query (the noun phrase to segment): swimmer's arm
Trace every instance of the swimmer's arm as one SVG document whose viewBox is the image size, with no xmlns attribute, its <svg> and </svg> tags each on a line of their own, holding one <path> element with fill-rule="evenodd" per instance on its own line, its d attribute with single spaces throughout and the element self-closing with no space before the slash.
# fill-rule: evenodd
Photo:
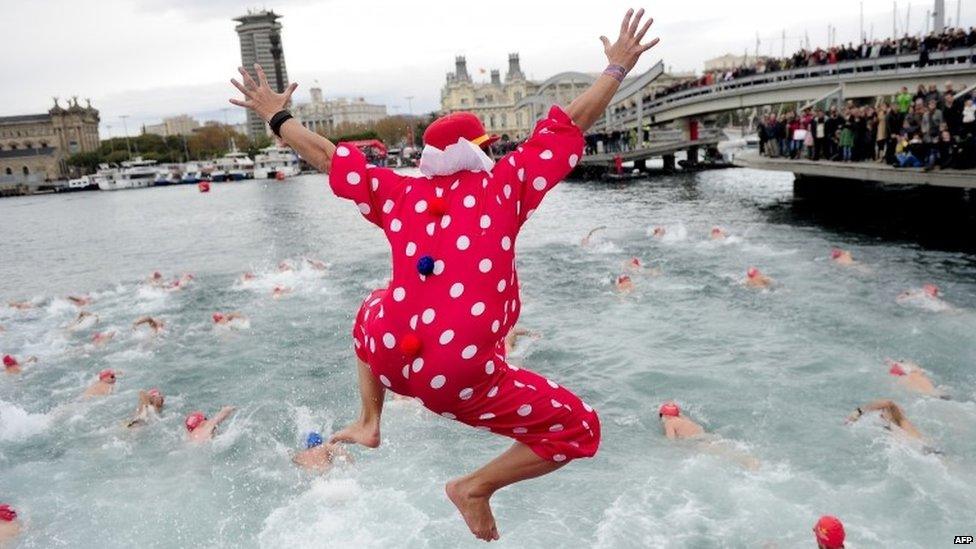
<svg viewBox="0 0 976 549">
<path fill-rule="evenodd" d="M 229 417 L 237 409 L 232 406 L 225 406 L 216 414 L 212 421 L 212 426 L 215 428 Z"/>
<path fill-rule="evenodd" d="M 640 9 L 635 16 L 634 11 L 629 9 L 622 21 L 618 38 L 612 45 L 606 36 L 600 36 L 609 63 L 622 66 L 626 71 L 632 70 L 641 55 L 658 43 L 659 39 L 655 38 L 645 45 L 640 44 L 653 21 L 651 17 L 640 27 L 640 22 L 645 10 Z M 585 133 L 604 113 L 620 84 L 614 77 L 603 74 L 586 90 L 571 103 L 566 111 L 575 124 Z"/>
<path fill-rule="evenodd" d="M 676 428 L 669 424 L 665 424 L 665 434 L 667 438 L 673 440 L 677 438 Z"/>
<path fill-rule="evenodd" d="M 230 82 L 245 96 L 246 100 L 230 99 L 231 104 L 254 110 L 263 120 L 268 121 L 278 112 L 288 106 L 292 94 L 297 87 L 297 83 L 292 83 L 283 93 L 276 93 L 271 88 L 261 65 L 255 64 L 254 68 L 258 79 L 257 83 L 243 67 L 238 67 L 244 82 L 240 83 L 234 78 Z M 331 141 L 307 129 L 295 118 L 284 121 L 279 130 L 282 140 L 291 147 L 307 162 L 323 172 L 328 173 L 331 166 L 331 160 L 336 148 Z"/>
</svg>

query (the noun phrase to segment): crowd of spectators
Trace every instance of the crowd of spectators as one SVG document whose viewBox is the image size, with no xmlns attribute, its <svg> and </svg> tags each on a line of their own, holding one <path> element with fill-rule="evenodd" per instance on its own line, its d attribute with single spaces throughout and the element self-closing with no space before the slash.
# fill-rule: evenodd
<svg viewBox="0 0 976 549">
<path fill-rule="evenodd" d="M 771 157 L 851 162 L 868 161 L 882 162 L 898 167 L 971 169 L 976 168 L 976 108 L 972 94 L 960 95 L 948 81 L 941 92 L 936 85 L 920 86 L 914 94 L 904 87 L 896 95 L 881 99 L 873 105 L 857 105 L 850 100 L 839 109 L 835 104 L 826 112 L 819 108 L 764 116 L 757 125 L 761 154 Z"/>
</svg>

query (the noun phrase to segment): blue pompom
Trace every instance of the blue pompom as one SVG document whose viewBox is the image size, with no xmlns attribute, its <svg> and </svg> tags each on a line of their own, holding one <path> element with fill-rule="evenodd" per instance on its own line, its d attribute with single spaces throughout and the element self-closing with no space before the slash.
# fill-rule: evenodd
<svg viewBox="0 0 976 549">
<path fill-rule="evenodd" d="M 435 264 L 434 260 L 431 256 L 425 255 L 420 258 L 417 263 L 417 269 L 420 274 L 427 276 L 433 273 Z"/>
<path fill-rule="evenodd" d="M 313 431 L 308 434 L 306 440 L 306 448 L 312 448 L 323 444 L 323 439 L 319 433 Z"/>
</svg>

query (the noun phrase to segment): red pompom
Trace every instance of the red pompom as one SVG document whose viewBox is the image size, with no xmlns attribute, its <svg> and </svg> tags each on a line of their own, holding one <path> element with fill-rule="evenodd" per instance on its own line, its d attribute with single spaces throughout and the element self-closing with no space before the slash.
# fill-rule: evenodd
<svg viewBox="0 0 976 549">
<path fill-rule="evenodd" d="M 431 199 L 429 206 L 429 210 L 433 215 L 442 216 L 446 214 L 448 210 L 448 206 L 447 202 L 444 198 L 440 197 L 435 197 Z"/>
<path fill-rule="evenodd" d="M 420 352 L 422 347 L 422 342 L 416 334 L 412 333 L 408 333 L 401 338 L 399 347 L 402 353 L 409 357 L 417 356 Z"/>
</svg>

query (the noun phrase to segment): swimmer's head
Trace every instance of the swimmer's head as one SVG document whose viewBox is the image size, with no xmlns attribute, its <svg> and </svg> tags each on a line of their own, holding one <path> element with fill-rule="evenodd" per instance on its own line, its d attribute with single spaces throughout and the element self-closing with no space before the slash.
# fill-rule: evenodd
<svg viewBox="0 0 976 549">
<path fill-rule="evenodd" d="M 710 234 L 712 238 L 720 237 L 724 235 L 723 231 L 720 227 L 716 226 L 711 229 L 711 230 Z"/>
<path fill-rule="evenodd" d="M 641 267 L 641 262 L 639 258 L 635 257 L 634 257 L 630 260 L 630 264 L 634 267 Z"/>
<path fill-rule="evenodd" d="M 399 347 L 402 353 L 408 357 L 414 357 L 420 354 L 422 347 L 422 341 L 415 333 L 408 333 L 403 335 L 400 341 Z"/>
<path fill-rule="evenodd" d="M 831 258 L 835 260 L 839 258 L 843 255 L 843 251 L 841 249 L 837 248 L 833 248 L 831 251 Z"/>
<path fill-rule="evenodd" d="M 759 270 L 755 267 L 749 267 L 747 270 L 747 276 L 750 280 L 757 277 L 761 274 Z"/>
<path fill-rule="evenodd" d="M 162 407 L 164 403 L 164 396 L 159 389 L 153 388 L 146 392 L 151 404 L 158 408 Z"/>
<path fill-rule="evenodd" d="M 928 283 L 930 284 L 924 284 L 922 288 L 925 294 L 930 297 L 938 297 L 940 294 L 940 289 L 936 285 Z"/>
<path fill-rule="evenodd" d="M 324 441 L 322 437 L 318 432 L 313 431 L 308 433 L 305 443 L 306 449 L 310 449 L 322 445 Z"/>
<path fill-rule="evenodd" d="M 207 419 L 204 413 L 199 411 L 195 411 L 188 415 L 185 420 L 185 426 L 188 431 L 191 432 L 200 426 Z"/>
<path fill-rule="evenodd" d="M 625 285 L 631 282 L 631 278 L 627 275 L 619 275 L 616 281 L 617 285 Z"/>
<path fill-rule="evenodd" d="M 212 319 L 214 323 L 219 323 L 224 320 L 225 316 L 222 313 L 216 312 L 212 314 Z"/>
<path fill-rule="evenodd" d="M 896 361 L 891 361 L 890 364 L 889 374 L 897 376 L 904 376 L 908 374 L 901 363 Z"/>
<path fill-rule="evenodd" d="M 659 409 L 659 418 L 668 417 L 678 417 L 680 414 L 680 409 L 677 404 L 672 402 L 668 402 L 663 404 Z"/>
<path fill-rule="evenodd" d="M 159 280 L 163 278 L 163 277 L 162 273 L 158 271 L 154 271 L 152 274 L 152 279 L 155 280 Z"/>
<path fill-rule="evenodd" d="M 656 226 L 653 231 L 653 235 L 656 236 L 662 236 L 666 233 L 666 229 L 664 227 L 660 226 Z"/>
<path fill-rule="evenodd" d="M 18 516 L 16 511 L 8 504 L 0 504 L 0 521 L 7 522 L 11 522 L 15 520 Z"/>
<path fill-rule="evenodd" d="M 3 356 L 3 364 L 5 368 L 11 368 L 19 366 L 19 363 L 16 358 L 8 354 Z"/>
<path fill-rule="evenodd" d="M 110 369 L 105 369 L 100 371 L 98 377 L 99 381 L 106 382 L 104 383 L 114 384 L 116 380 L 116 374 L 114 370 Z"/>
<path fill-rule="evenodd" d="M 843 525 L 840 520 L 832 516 L 822 516 L 815 525 L 813 529 L 819 547 L 823 549 L 840 549 L 844 547 L 845 533 Z"/>
</svg>

